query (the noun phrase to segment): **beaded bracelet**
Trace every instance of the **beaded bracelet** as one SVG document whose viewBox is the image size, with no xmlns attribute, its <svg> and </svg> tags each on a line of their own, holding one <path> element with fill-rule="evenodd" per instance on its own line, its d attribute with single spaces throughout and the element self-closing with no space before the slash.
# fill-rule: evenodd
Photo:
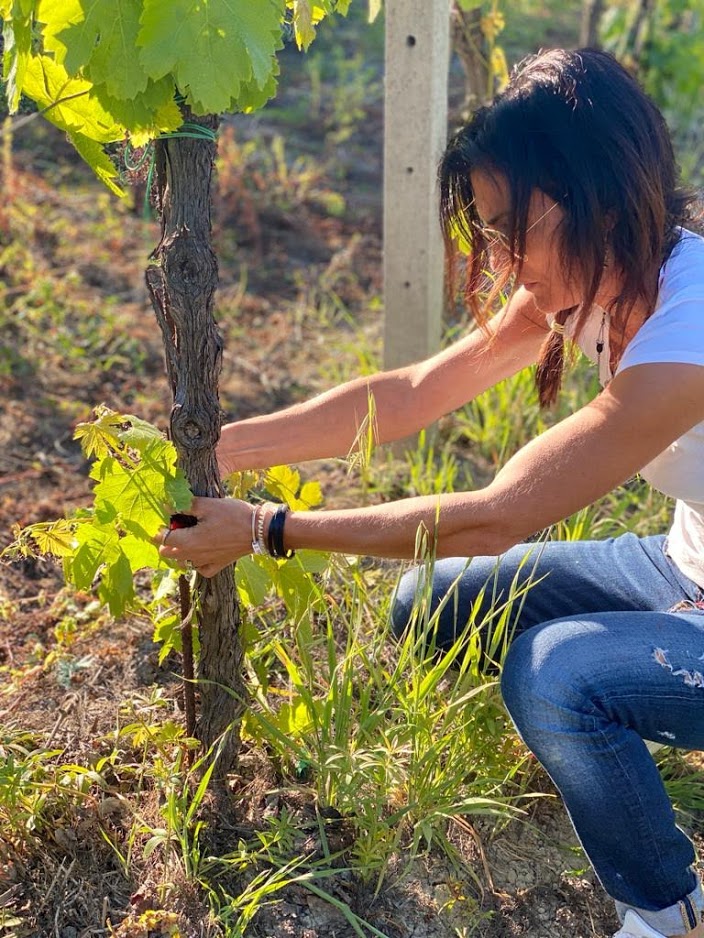
<svg viewBox="0 0 704 938">
<path fill-rule="evenodd" d="M 272 518 L 270 522 L 267 537 L 267 546 L 270 555 L 278 559 L 289 559 L 296 555 L 293 549 L 287 550 L 284 545 L 284 538 L 283 538 L 286 515 L 289 509 L 287 505 L 278 505 L 275 510 Z"/>
<path fill-rule="evenodd" d="M 265 548 L 263 542 L 258 535 L 258 527 L 260 517 L 263 517 L 263 507 L 261 504 L 253 508 L 251 520 L 252 531 L 251 529 L 251 546 L 253 554 L 261 554 L 265 553 Z"/>
<path fill-rule="evenodd" d="M 260 506 L 260 513 L 258 518 L 257 533 L 257 541 L 261 549 L 261 553 L 266 553 L 266 546 L 264 538 L 264 530 L 266 511 L 267 507 L 272 507 L 271 503 L 266 502 Z"/>
<path fill-rule="evenodd" d="M 260 555 L 266 554 L 269 550 L 264 535 L 267 508 L 274 508 L 278 507 L 272 502 L 258 504 L 253 510 L 252 515 L 252 539 L 251 541 L 252 553 Z"/>
</svg>

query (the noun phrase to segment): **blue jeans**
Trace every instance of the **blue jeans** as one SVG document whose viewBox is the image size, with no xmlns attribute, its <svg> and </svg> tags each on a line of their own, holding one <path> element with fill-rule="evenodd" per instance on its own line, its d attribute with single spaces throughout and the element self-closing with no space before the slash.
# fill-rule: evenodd
<svg viewBox="0 0 704 938">
<path fill-rule="evenodd" d="M 436 640 L 439 648 L 449 647 L 473 613 L 475 625 L 487 617 L 492 606 L 532 578 L 534 583 L 511 607 L 512 641 L 502 667 L 501 685 L 504 701 L 520 735 L 551 776 L 564 801 L 579 838 L 604 888 L 616 901 L 621 917 L 628 906 L 637 909 L 655 928 L 671 928 L 669 914 L 686 895 L 702 899 L 693 868 L 693 844 L 678 827 L 657 768 L 643 740 L 651 740 L 686 749 L 704 749 L 704 613 L 692 605 L 703 598 L 701 589 L 679 571 L 666 555 L 664 536 L 641 538 L 628 534 L 614 539 L 518 545 L 500 558 L 451 558 L 437 561 L 433 569 L 432 603 L 435 608 L 455 582 L 455 593 L 438 618 Z M 423 568 L 405 574 L 395 598 L 391 620 L 397 633 L 403 632 L 409 623 Z"/>
</svg>

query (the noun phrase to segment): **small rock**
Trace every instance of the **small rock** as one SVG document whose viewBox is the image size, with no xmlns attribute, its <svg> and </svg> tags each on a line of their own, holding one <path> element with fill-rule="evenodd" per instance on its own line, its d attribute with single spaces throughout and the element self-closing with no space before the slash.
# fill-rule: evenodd
<svg viewBox="0 0 704 938">
<path fill-rule="evenodd" d="M 72 829 L 56 828 L 53 832 L 54 839 L 58 846 L 67 851 L 73 850 L 77 844 L 77 838 L 75 833 Z"/>
<path fill-rule="evenodd" d="M 100 818 L 104 818 L 112 814 L 118 813 L 122 811 L 123 807 L 121 800 L 115 797 L 105 797 L 98 807 L 98 814 Z"/>
<path fill-rule="evenodd" d="M 440 883 L 433 889 L 433 897 L 435 902 L 439 909 L 444 908 L 453 898 L 451 891 L 446 883 Z"/>
</svg>

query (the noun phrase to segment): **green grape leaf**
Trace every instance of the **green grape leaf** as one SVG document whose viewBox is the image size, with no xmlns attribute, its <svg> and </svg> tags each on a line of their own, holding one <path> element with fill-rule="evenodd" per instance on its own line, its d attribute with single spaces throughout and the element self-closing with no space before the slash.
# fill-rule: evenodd
<svg viewBox="0 0 704 938">
<path fill-rule="evenodd" d="M 182 471 L 177 466 L 177 451 L 157 428 L 135 416 L 116 413 L 102 406 L 95 409 L 95 420 L 77 425 L 74 437 L 81 441 L 84 452 L 97 457 L 89 475 L 95 481 L 93 510 L 82 509 L 74 519 L 33 525 L 19 532 L 16 549 L 25 556 L 33 555 L 30 539 L 41 553 L 52 553 L 62 558 L 66 578 L 81 589 L 90 589 L 99 574 L 98 596 L 115 617 L 121 615 L 128 604 L 136 602 L 132 574 L 145 568 L 155 569 L 156 607 L 171 595 L 176 583 L 152 538 L 168 519 L 169 504 L 177 511 L 187 511 L 193 498 Z"/>
<path fill-rule="evenodd" d="M 281 29 L 285 0 L 211 0 L 207 3 L 194 4 L 192 0 L 144 0 L 139 39 L 141 65 L 154 81 L 172 72 L 179 88 L 187 94 L 187 100 L 197 114 L 222 113 L 238 101 L 242 83 L 246 85 L 253 80 L 261 89 L 269 82 L 273 69 L 275 52 L 282 46 Z"/>
<path fill-rule="evenodd" d="M 3 79 L 6 83 L 6 94 L 9 111 L 12 115 L 17 111 L 31 54 L 32 34 L 32 4 L 20 3 L 9 2 L 2 13 L 4 21 L 3 32 L 4 53 L 3 60 Z M 26 5 L 30 8 L 25 11 Z"/>
<path fill-rule="evenodd" d="M 66 29 L 75 29 L 85 22 L 85 12 L 81 0 L 38 0 L 36 11 L 36 17 L 39 23 L 43 24 L 42 34 L 44 50 L 51 53 L 56 61 L 63 64 L 67 53 L 67 43 L 60 41 L 57 37 Z M 74 32 L 72 39 L 76 47 L 72 54 L 79 55 L 84 52 L 86 61 L 90 58 L 91 46 L 81 42 Z M 70 69 L 74 75 L 78 68 Z"/>
<path fill-rule="evenodd" d="M 91 168 L 99 179 L 116 195 L 122 199 L 128 193 L 115 182 L 119 177 L 118 169 L 104 150 L 102 145 L 82 134 L 74 132 L 69 132 L 69 137 L 78 153 Z"/>
<path fill-rule="evenodd" d="M 101 601 L 107 605 L 112 615 L 116 618 L 122 616 L 127 605 L 133 601 L 135 596 L 132 572 L 128 558 L 120 551 L 115 562 L 105 566 L 102 573 L 98 594 Z"/>
<path fill-rule="evenodd" d="M 159 553 L 158 548 L 153 542 L 144 540 L 133 535 L 128 535 L 120 539 L 120 547 L 128 560 L 133 573 L 145 568 L 157 569 L 166 565 Z"/>
<path fill-rule="evenodd" d="M 175 466 L 177 456 L 175 448 L 165 438 L 164 434 L 155 426 L 147 421 L 130 414 L 125 415 L 117 415 L 119 420 L 117 435 L 122 443 L 142 453 L 151 447 L 153 443 L 158 442 L 167 444 L 163 450 L 159 451 L 159 455 L 164 457 L 169 467 Z M 153 456 L 158 455 L 154 451 Z"/>
<path fill-rule="evenodd" d="M 265 481 L 266 489 L 270 492 L 272 496 L 278 498 L 283 501 L 291 507 L 291 502 L 295 501 L 300 485 L 300 473 L 289 466 L 285 465 L 269 468 L 266 473 Z"/>
<path fill-rule="evenodd" d="M 259 471 L 248 470 L 231 472 L 224 480 L 227 484 L 230 494 L 235 498 L 246 500 L 253 489 L 260 483 L 261 475 Z"/>
<path fill-rule="evenodd" d="M 265 83 L 261 88 L 254 79 L 248 82 L 241 82 L 238 98 L 232 101 L 227 110 L 235 112 L 250 113 L 264 106 L 266 102 L 275 96 L 277 88 L 277 78 L 280 72 L 278 60 L 274 60 L 273 71 Z"/>
<path fill-rule="evenodd" d="M 261 638 L 261 632 L 251 620 L 250 616 L 244 616 L 240 628 L 240 636 L 245 653 L 249 652 Z M 252 662 L 263 689 L 267 686 L 267 675 L 261 675 L 255 663 L 256 662 Z M 265 665 L 264 670 L 267 670 Z"/>
<path fill-rule="evenodd" d="M 153 592 L 153 601 L 158 604 L 167 599 L 174 599 L 178 593 L 178 574 L 174 569 L 162 567 L 157 573 L 152 584 Z"/>
<path fill-rule="evenodd" d="M 101 459 L 109 455 L 115 448 L 118 442 L 118 438 L 115 432 L 117 424 L 109 421 L 102 416 L 94 421 L 77 423 L 72 439 L 80 441 L 82 452 L 88 458 L 94 457 Z"/>
<path fill-rule="evenodd" d="M 301 487 L 300 473 L 289 466 L 277 466 L 270 469 L 266 472 L 265 483 L 266 487 L 272 496 L 284 501 L 292 510 L 303 511 L 321 504 L 323 500 L 322 491 L 319 482 L 307 482 Z"/>
<path fill-rule="evenodd" d="M 129 100 L 143 93 L 147 86 L 148 76 L 141 66 L 136 54 L 137 38 L 140 26 L 141 0 L 38 0 L 37 20 L 46 24 L 43 33 L 45 50 L 54 54 L 57 62 L 63 64 L 69 74 L 75 77 L 82 69 L 85 77 L 95 84 L 104 84 L 111 96 Z"/>
<path fill-rule="evenodd" d="M 250 710 L 243 715 L 239 729 L 241 738 L 246 741 L 251 740 L 263 746 L 266 736 L 261 719 Z"/>
<path fill-rule="evenodd" d="M 61 129 L 71 134 L 84 134 L 89 140 L 104 143 L 124 139 L 126 129 L 119 125 L 94 97 L 92 83 L 82 78 L 71 78 L 63 66 L 47 56 L 32 56 L 28 64 L 22 91 L 37 103 L 49 120 Z"/>
<path fill-rule="evenodd" d="M 158 437 L 144 447 L 141 463 L 136 466 L 126 466 L 112 456 L 107 457 L 93 467 L 89 476 L 99 482 L 94 491 L 96 517 L 103 524 L 119 520 L 124 529 L 142 539 L 152 539 L 168 520 L 167 505 L 176 511 L 187 511 L 192 501 L 192 495 L 181 470 L 175 468 L 176 453 L 172 443 Z"/>
<path fill-rule="evenodd" d="M 88 590 L 91 586 L 98 570 L 103 564 L 108 564 L 118 559 L 120 551 L 118 544 L 119 539 L 117 530 L 112 526 L 101 526 L 90 523 L 80 525 L 76 533 L 76 541 L 78 546 L 74 555 L 70 562 L 68 573 L 71 580 L 79 590 Z"/>
<path fill-rule="evenodd" d="M 174 97 L 175 87 L 173 80 L 169 75 L 156 82 L 150 79 L 144 92 L 134 98 L 127 100 L 111 96 L 106 85 L 95 85 L 94 90 L 95 97 L 116 120 L 128 130 L 131 142 L 134 147 L 142 146 L 162 133 L 173 132 L 183 124 L 183 115 Z"/>
<path fill-rule="evenodd" d="M 293 11 L 294 32 L 298 48 L 306 51 L 315 37 L 315 27 L 326 15 L 336 12 L 346 16 L 348 12 L 351 0 L 324 0 L 286 0 L 286 6 Z M 374 0 L 370 0 L 370 10 L 369 17 L 371 22 L 376 14 L 372 15 Z"/>
<path fill-rule="evenodd" d="M 15 6 L 19 8 L 20 14 L 27 17 L 34 15 L 36 4 L 36 0 L 15 0 Z"/>
<path fill-rule="evenodd" d="M 313 611 L 322 611 L 324 607 L 323 598 L 319 587 L 309 574 L 294 562 L 287 562 L 279 565 L 279 591 L 282 598 L 290 615 L 295 619 L 306 613 Z"/>
<path fill-rule="evenodd" d="M 296 510 L 303 510 L 312 508 L 320 505 L 323 501 L 322 489 L 320 483 L 316 481 L 308 481 L 302 487 L 298 496 L 296 505 L 291 506 Z"/>
<path fill-rule="evenodd" d="M 162 644 L 158 660 L 161 666 L 171 650 L 182 653 L 182 642 L 181 619 L 179 614 L 170 614 L 160 618 L 156 621 L 152 641 Z M 201 652 L 198 628 L 192 628 L 192 635 L 193 651 L 196 656 Z"/>
<path fill-rule="evenodd" d="M 74 551 L 74 525 L 68 519 L 61 519 L 46 525 L 36 525 L 31 528 L 31 535 L 41 553 L 49 553 L 59 557 L 70 557 Z"/>
<path fill-rule="evenodd" d="M 186 512 L 190 509 L 193 498 L 193 494 L 190 489 L 188 482 L 182 470 L 178 469 L 175 476 L 167 477 L 165 481 L 165 492 L 167 503 L 174 512 Z"/>
<path fill-rule="evenodd" d="M 176 614 L 171 614 L 162 617 L 156 621 L 152 638 L 152 642 L 161 643 L 158 662 L 161 665 L 172 649 L 178 653 L 182 653 L 182 646 L 181 623 L 180 616 Z"/>
<path fill-rule="evenodd" d="M 73 440 L 80 440 L 83 453 L 88 457 L 94 455 L 99 459 L 117 451 L 121 444 L 142 453 L 156 441 L 167 443 L 164 433 L 151 423 L 131 414 L 120 414 L 102 405 L 94 410 L 94 420 L 78 423 L 74 432 Z M 164 453 L 165 464 L 171 467 L 175 466 L 177 458 L 176 449 L 168 443 Z"/>
<path fill-rule="evenodd" d="M 313 714 L 309 708 L 307 701 L 301 696 L 294 696 L 291 702 L 282 704 L 272 721 L 285 736 L 298 740 L 302 739 L 317 723 L 319 724 L 323 715 L 323 701 L 312 700 Z"/>
<path fill-rule="evenodd" d="M 115 521 L 118 517 L 126 530 L 144 539 L 154 537 L 167 521 L 166 505 L 167 499 L 165 471 L 158 466 L 158 461 L 150 458 L 153 454 L 147 449 L 144 455 L 144 462 L 135 469 L 126 467 L 113 457 L 109 456 L 102 460 L 91 472 L 91 477 L 100 479 L 94 491 L 96 516 L 101 523 L 105 524 Z M 153 446 L 162 447 L 165 443 L 158 441 Z"/>
<path fill-rule="evenodd" d="M 172 442 L 166 439 L 158 430 L 151 441 L 145 438 L 140 441 L 139 449 L 143 467 L 154 469 L 166 477 L 174 471 L 177 459 L 177 452 Z M 125 443 L 130 441 L 128 445 L 132 447 L 132 441 L 139 441 L 139 433 L 144 433 L 150 425 L 146 423 L 144 427 L 133 427 L 129 430 L 125 430 Z"/>
<path fill-rule="evenodd" d="M 272 573 L 276 568 L 275 561 L 268 562 L 269 558 L 263 558 L 242 557 L 237 563 L 235 569 L 236 585 L 239 597 L 245 606 L 252 607 L 261 606 L 274 585 Z"/>
<path fill-rule="evenodd" d="M 302 570 L 309 574 L 316 573 L 322 573 L 327 570 L 330 565 L 330 555 L 321 552 L 309 550 L 298 550 L 296 553 L 295 563 L 300 566 Z"/>
<path fill-rule="evenodd" d="M 307 51 L 315 36 L 315 26 L 329 11 L 328 7 L 310 0 L 287 0 L 287 5 L 293 12 L 293 21 L 295 38 L 299 49 Z"/>
</svg>

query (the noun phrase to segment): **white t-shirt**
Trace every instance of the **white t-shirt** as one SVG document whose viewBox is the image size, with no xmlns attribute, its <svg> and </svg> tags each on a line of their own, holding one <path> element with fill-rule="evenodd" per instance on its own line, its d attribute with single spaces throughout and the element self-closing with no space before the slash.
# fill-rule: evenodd
<svg viewBox="0 0 704 938">
<path fill-rule="evenodd" d="M 658 294 L 654 311 L 626 347 L 616 370 L 617 374 L 632 366 L 648 363 L 679 363 L 704 365 L 704 237 L 683 229 L 681 238 L 660 271 Z M 676 499 L 673 524 L 668 536 L 667 552 L 683 573 L 704 588 L 704 422 L 696 425 L 640 470 L 640 475 L 661 492 Z M 601 325 L 603 310 L 595 309 L 587 321 L 577 344 L 591 360 L 600 362 L 600 380 L 603 386 L 610 379 L 608 335 L 600 357 L 596 352 L 596 339 Z"/>
</svg>

